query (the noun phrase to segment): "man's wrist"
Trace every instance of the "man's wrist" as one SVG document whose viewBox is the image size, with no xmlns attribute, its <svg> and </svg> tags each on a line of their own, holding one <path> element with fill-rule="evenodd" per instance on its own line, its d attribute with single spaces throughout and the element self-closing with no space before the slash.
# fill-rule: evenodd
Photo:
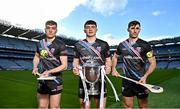
<svg viewBox="0 0 180 109">
<path fill-rule="evenodd" d="M 39 67 L 35 66 L 34 65 L 33 69 L 37 69 Z"/>
<path fill-rule="evenodd" d="M 49 74 L 53 73 L 49 70 L 47 70 L 47 73 Z"/>
<path fill-rule="evenodd" d="M 116 68 L 112 68 L 112 72 L 116 71 Z"/>
</svg>

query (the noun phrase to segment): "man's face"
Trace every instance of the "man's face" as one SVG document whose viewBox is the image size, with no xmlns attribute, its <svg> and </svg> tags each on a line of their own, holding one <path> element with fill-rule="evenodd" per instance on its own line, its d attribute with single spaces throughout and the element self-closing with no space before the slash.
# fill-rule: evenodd
<svg viewBox="0 0 180 109">
<path fill-rule="evenodd" d="M 86 26 L 85 24 L 84 31 L 85 32 L 87 37 L 91 37 L 96 36 L 97 29 L 96 25 L 91 24 L 87 24 Z"/>
<path fill-rule="evenodd" d="M 140 26 L 138 25 L 135 25 L 131 26 L 128 28 L 129 36 L 132 38 L 137 38 L 139 34 L 140 30 Z"/>
<path fill-rule="evenodd" d="M 46 33 L 47 38 L 54 38 L 56 34 L 57 30 L 57 26 L 55 25 L 46 25 L 45 31 Z"/>
</svg>

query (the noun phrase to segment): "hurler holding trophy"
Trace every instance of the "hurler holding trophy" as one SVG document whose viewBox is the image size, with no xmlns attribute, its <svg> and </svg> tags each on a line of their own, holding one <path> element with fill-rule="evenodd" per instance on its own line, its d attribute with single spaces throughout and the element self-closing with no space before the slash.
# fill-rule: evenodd
<svg viewBox="0 0 180 109">
<path fill-rule="evenodd" d="M 105 79 L 104 77 L 108 78 L 108 77 L 105 75 L 110 73 L 111 69 L 111 65 L 110 52 L 108 43 L 104 41 L 97 38 L 96 39 L 97 26 L 96 22 L 92 20 L 88 20 L 84 25 L 84 31 L 86 35 L 86 39 L 80 41 L 75 44 L 73 64 L 73 73 L 76 75 L 80 76 L 79 87 L 78 96 L 79 94 L 81 108 L 90 108 L 91 106 L 91 101 L 93 97 L 94 99 L 96 104 L 96 108 L 105 108 L 106 106 L 107 92 L 106 88 Z M 117 96 L 116 94 L 116 97 L 118 100 Z M 110 81 L 109 79 L 107 80 Z"/>
</svg>

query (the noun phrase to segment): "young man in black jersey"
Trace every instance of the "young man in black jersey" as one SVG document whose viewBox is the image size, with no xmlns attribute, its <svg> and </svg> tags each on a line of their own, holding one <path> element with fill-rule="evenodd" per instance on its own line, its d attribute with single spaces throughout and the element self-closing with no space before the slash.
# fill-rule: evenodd
<svg viewBox="0 0 180 109">
<path fill-rule="evenodd" d="M 138 36 L 140 32 L 141 26 L 139 21 L 133 21 L 129 22 L 127 31 L 129 32 L 129 38 L 124 41 L 120 43 L 112 59 L 112 75 L 115 76 L 119 76 L 119 74 L 116 70 L 116 66 L 117 64 L 118 58 L 121 54 L 122 57 L 123 65 L 123 70 L 124 76 L 138 81 L 141 83 L 146 83 L 147 77 L 152 73 L 156 66 L 156 60 L 153 54 L 153 52 L 151 46 L 145 41 L 139 38 L 139 36 Z M 124 108 L 133 108 L 133 106 L 134 96 L 138 96 L 137 97 L 139 108 L 148 108 L 148 90 L 144 87 L 142 86 L 127 80 L 123 79 L 122 86 L 122 94 L 124 97 Z M 146 62 L 148 62 L 149 63 L 146 69 Z"/>
<path fill-rule="evenodd" d="M 75 52 L 73 62 L 73 73 L 80 76 L 79 66 L 82 66 L 87 65 L 88 62 L 92 62 L 91 66 L 94 66 L 90 72 L 85 72 L 85 75 L 89 73 L 91 74 L 89 75 L 93 75 L 92 71 L 93 73 L 95 66 L 97 69 L 98 65 L 99 67 L 105 65 L 105 70 L 106 74 L 109 74 L 111 70 L 111 63 L 109 47 L 108 43 L 104 41 L 97 38 L 96 39 L 97 26 L 96 22 L 92 20 L 89 20 L 85 22 L 84 27 L 84 31 L 86 35 L 86 37 L 84 40 L 80 41 L 75 44 Z M 78 94 L 79 94 L 81 108 L 90 108 L 91 106 L 91 101 L 94 97 L 96 105 L 96 109 L 100 107 L 99 103 L 100 104 L 101 87 L 102 83 L 100 80 L 101 80 L 99 76 L 97 83 L 96 81 L 94 87 L 95 93 L 91 93 L 92 90 L 90 88 L 90 83 L 86 82 L 84 82 L 87 86 L 89 100 L 90 102 L 86 104 L 84 101 L 85 93 L 86 93 L 84 88 L 83 86 L 83 82 L 80 78 L 79 85 L 79 90 Z M 103 97 L 101 105 L 104 105 L 100 108 L 105 108 L 106 106 L 106 99 L 107 97 L 106 86 L 104 86 L 103 94 Z M 86 78 L 90 78 L 92 77 L 88 77 Z M 92 78 L 94 78 L 93 76 Z"/>
<path fill-rule="evenodd" d="M 61 94 L 63 88 L 62 81 L 62 71 L 66 70 L 67 66 L 67 52 L 66 48 L 65 43 L 60 40 L 56 37 L 57 29 L 57 23 L 54 21 L 50 20 L 45 23 L 45 29 L 46 37 L 38 42 L 37 47 L 37 48 L 33 61 L 33 70 L 32 72 L 35 76 L 37 72 L 41 73 L 41 76 L 47 77 L 49 76 L 53 76 L 57 77 L 53 80 L 39 80 L 38 83 L 37 95 L 38 101 L 38 107 L 40 108 L 47 109 L 50 105 L 50 108 L 56 108 L 54 109 L 60 108 L 60 104 Z"/>
</svg>

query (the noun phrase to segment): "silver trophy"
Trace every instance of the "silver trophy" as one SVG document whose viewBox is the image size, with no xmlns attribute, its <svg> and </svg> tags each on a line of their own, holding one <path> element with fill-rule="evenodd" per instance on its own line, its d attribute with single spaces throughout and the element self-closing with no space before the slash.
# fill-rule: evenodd
<svg viewBox="0 0 180 109">
<path fill-rule="evenodd" d="M 90 84 L 90 89 L 88 90 L 88 94 L 91 95 L 98 95 L 99 93 L 98 89 L 96 88 L 95 87 L 95 83 L 99 80 L 100 72 L 100 66 L 97 61 L 93 59 L 90 59 L 86 61 L 87 62 L 83 64 L 83 73 L 85 77 L 86 81 L 86 82 Z"/>
</svg>

